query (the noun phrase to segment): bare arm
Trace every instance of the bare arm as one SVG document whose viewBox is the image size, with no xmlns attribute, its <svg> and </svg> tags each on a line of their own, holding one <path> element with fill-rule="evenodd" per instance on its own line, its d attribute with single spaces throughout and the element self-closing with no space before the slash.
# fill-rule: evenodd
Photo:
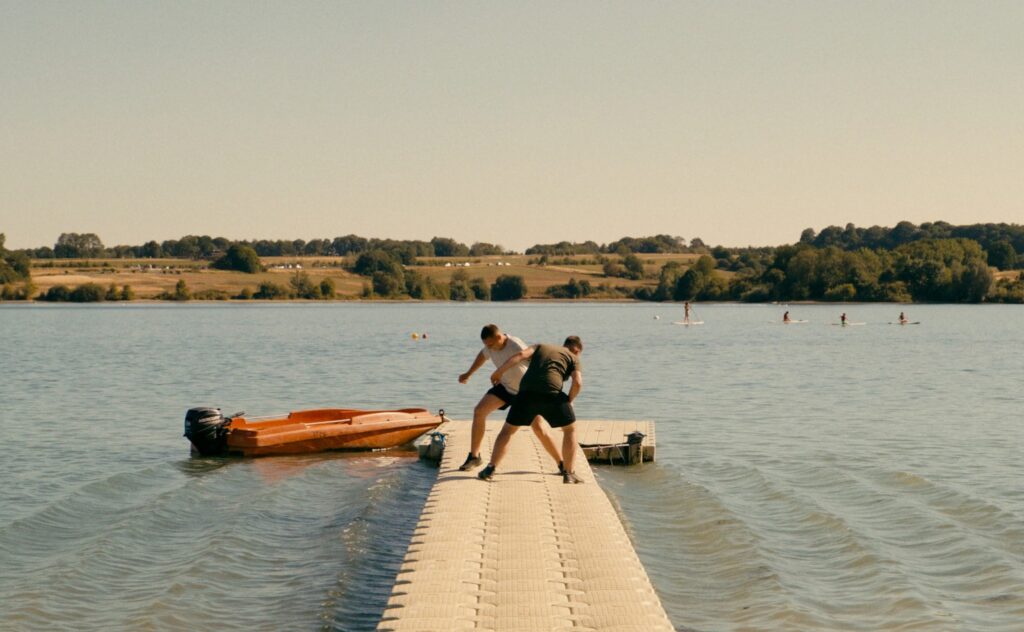
<svg viewBox="0 0 1024 632">
<path fill-rule="evenodd" d="M 571 374 L 572 383 L 568 396 L 569 402 L 572 403 L 581 390 L 583 385 L 582 372 L 578 369 Z"/>
<path fill-rule="evenodd" d="M 532 357 L 536 349 L 536 346 L 530 346 L 511 357 L 499 368 L 491 375 L 491 383 L 495 385 L 499 383 L 503 374 L 514 366 Z"/>
<path fill-rule="evenodd" d="M 480 351 L 474 360 L 469 370 L 459 376 L 458 381 L 461 383 L 465 384 L 473 373 L 481 367 L 486 362 L 486 358 L 482 350 Z"/>
</svg>

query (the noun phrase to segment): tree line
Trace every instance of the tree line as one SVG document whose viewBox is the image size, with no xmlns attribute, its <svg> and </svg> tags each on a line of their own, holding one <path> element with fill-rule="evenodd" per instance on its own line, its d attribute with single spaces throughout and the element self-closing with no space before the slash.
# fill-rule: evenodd
<svg viewBox="0 0 1024 632">
<path fill-rule="evenodd" d="M 954 239 L 966 239 L 975 241 L 986 251 L 988 264 L 1003 270 L 1024 268 L 1024 258 L 1017 256 L 1024 252 L 1024 226 L 1015 224 L 995 223 L 964 225 L 953 225 L 942 221 L 927 223 L 916 226 L 910 222 L 904 221 L 891 228 L 875 226 L 861 229 L 849 223 L 845 227 L 829 226 L 816 233 L 812 228 L 805 229 L 800 236 L 800 243 L 809 244 L 819 248 L 834 246 L 849 251 L 865 248 L 891 250 L 912 242 Z"/>
<path fill-rule="evenodd" d="M 6 237 L 4 233 L 0 233 L 0 300 L 23 300 L 29 298 L 34 290 L 31 281 L 30 271 L 31 263 L 30 258 L 23 252 L 8 251 L 5 246 Z"/>
<path fill-rule="evenodd" d="M 280 240 L 232 240 L 222 237 L 188 235 L 178 239 L 107 247 L 95 233 L 62 233 L 52 247 L 46 246 L 16 251 L 36 259 L 64 258 L 77 259 L 102 258 L 167 258 L 210 259 L 223 255 L 232 244 L 251 247 L 260 256 L 349 256 L 381 249 L 396 255 L 407 265 L 422 257 L 452 257 L 515 254 L 499 245 L 483 242 L 468 245 L 446 237 L 435 237 L 428 241 L 367 238 L 352 234 L 331 238 Z M 823 248 L 834 246 L 847 251 L 863 249 L 891 250 L 916 241 L 947 239 L 969 239 L 977 242 L 986 253 L 989 264 L 1002 270 L 1024 268 L 1024 225 L 998 223 L 954 225 L 942 221 L 914 224 L 903 220 L 892 227 L 829 226 L 818 232 L 809 227 L 802 232 L 797 243 Z M 646 237 L 624 237 L 606 244 L 563 241 L 551 244 L 536 244 L 526 249 L 524 254 L 554 256 L 617 254 L 691 253 L 719 255 L 710 248 L 698 237 L 688 242 L 683 237 L 660 234 Z"/>
<path fill-rule="evenodd" d="M 35 259 L 155 258 L 209 259 L 222 255 L 233 245 L 247 246 L 263 257 L 286 256 L 344 256 L 380 249 L 395 253 L 408 262 L 420 257 L 484 256 L 508 254 L 502 246 L 485 242 L 477 242 L 469 246 L 450 238 L 434 237 L 430 241 L 366 238 L 355 235 L 347 235 L 331 239 L 293 240 L 232 240 L 222 237 L 188 235 L 181 238 L 159 242 L 152 240 L 140 245 L 121 245 L 106 247 L 96 233 L 72 233 L 61 233 L 54 245 L 22 250 L 24 254 Z"/>
<path fill-rule="evenodd" d="M 561 242 L 527 249 L 543 263 L 551 255 L 593 254 L 602 267 L 603 278 L 645 280 L 650 284 L 633 289 L 577 279 L 545 289 L 548 296 L 559 298 L 628 297 L 644 300 L 830 301 L 1024 302 L 1024 275 L 995 277 L 990 269 L 1013 270 L 1024 266 L 1024 226 L 1013 224 L 978 224 L 958 227 L 942 222 L 921 224 L 902 222 L 891 228 L 828 227 L 819 232 L 807 228 L 795 244 L 774 247 L 744 248 L 708 247 L 697 238 L 687 244 L 680 236 L 626 237 L 608 244 Z M 328 240 L 232 241 L 222 238 L 188 236 L 160 243 L 151 240 L 124 256 L 210 258 L 212 267 L 254 273 L 264 269 L 259 257 L 298 251 L 346 257 L 344 267 L 365 278 L 363 297 L 376 297 L 457 300 L 516 300 L 528 294 L 522 276 L 502 275 L 494 284 L 457 270 L 446 284 L 411 268 L 420 257 L 472 256 L 476 253 L 506 252 L 499 246 L 479 242 L 470 247 L 449 238 L 435 237 L 429 241 L 377 239 L 349 235 Z M 33 297 L 29 258 L 36 250 L 7 251 L 0 233 L 0 299 L 25 299 Z M 112 254 L 95 234 L 64 233 L 49 254 L 70 258 L 99 257 Z M 335 291 L 299 278 L 301 284 L 288 287 L 265 283 L 247 296 L 211 298 L 334 298 Z M 692 266 L 673 260 L 652 273 L 637 254 L 682 251 L 704 253 Z M 89 288 L 77 296 L 114 300 L 123 290 Z M 48 300 L 71 300 L 74 289 L 60 288 Z M 182 301 L 193 297 L 180 292 L 164 297 Z"/>
<path fill-rule="evenodd" d="M 625 237 L 601 246 L 594 241 L 576 242 L 563 241 L 552 244 L 537 244 L 526 249 L 525 255 L 541 255 L 556 256 L 612 254 L 626 255 L 632 253 L 644 254 L 665 253 L 683 253 L 706 252 L 707 248 L 702 240 L 695 238 L 688 245 L 683 237 L 661 234 L 647 237 Z"/>
<path fill-rule="evenodd" d="M 892 250 L 863 248 L 848 251 L 834 245 L 820 248 L 806 242 L 776 248 L 771 252 L 735 254 L 721 251 L 722 257 L 702 256 L 694 265 L 686 267 L 678 262 L 668 262 L 659 271 L 657 287 L 640 287 L 633 296 L 642 300 L 732 300 L 752 302 L 781 301 L 863 301 L 974 303 L 985 301 L 1024 303 L 1024 273 L 997 281 L 989 265 L 987 254 L 975 240 L 962 238 L 948 239 L 924 239 L 903 244 Z M 716 270 L 732 270 L 732 275 L 719 274 Z"/>
</svg>

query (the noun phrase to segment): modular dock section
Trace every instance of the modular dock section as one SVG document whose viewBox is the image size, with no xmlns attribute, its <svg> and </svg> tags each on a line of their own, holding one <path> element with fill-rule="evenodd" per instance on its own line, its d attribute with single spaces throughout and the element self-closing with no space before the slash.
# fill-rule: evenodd
<svg viewBox="0 0 1024 632">
<path fill-rule="evenodd" d="M 674 630 L 612 504 L 596 482 L 587 460 L 577 455 L 575 470 L 585 484 L 567 485 L 557 473 L 557 467 L 527 427 L 513 437 L 506 458 L 490 483 L 477 479 L 478 468 L 467 473 L 457 470 L 469 450 L 470 423 L 451 420 L 438 429 L 446 435 L 438 478 L 427 499 L 379 626 L 378 631 L 442 631 L 464 629 L 503 631 L 631 631 Z M 485 462 L 501 423 L 490 422 L 484 444 Z M 554 431 L 560 445 L 561 433 Z"/>
</svg>

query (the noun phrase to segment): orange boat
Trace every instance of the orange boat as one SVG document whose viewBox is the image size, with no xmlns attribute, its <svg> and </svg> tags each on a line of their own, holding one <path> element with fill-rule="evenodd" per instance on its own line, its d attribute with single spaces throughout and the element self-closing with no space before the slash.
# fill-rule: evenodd
<svg viewBox="0 0 1024 632">
<path fill-rule="evenodd" d="M 246 418 L 242 412 L 225 418 L 219 408 L 192 408 L 185 415 L 185 435 L 200 454 L 253 456 L 303 454 L 329 450 L 356 449 L 383 449 L 396 447 L 409 443 L 445 421 L 443 409 L 436 416 L 421 408 L 386 410 L 327 409 L 294 411 L 285 416 L 279 416 Z"/>
</svg>

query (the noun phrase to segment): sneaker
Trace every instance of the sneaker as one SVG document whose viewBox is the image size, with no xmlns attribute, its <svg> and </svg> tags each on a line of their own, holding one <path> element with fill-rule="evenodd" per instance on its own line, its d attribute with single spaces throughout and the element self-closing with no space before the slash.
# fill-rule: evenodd
<svg viewBox="0 0 1024 632">
<path fill-rule="evenodd" d="M 563 473 L 563 484 L 582 484 L 584 481 L 580 479 L 572 472 L 567 471 Z"/>
<path fill-rule="evenodd" d="M 485 481 L 491 481 L 495 470 L 495 467 L 492 465 L 488 465 L 482 470 L 478 474 L 478 478 Z"/>
<path fill-rule="evenodd" d="M 566 472 L 563 461 L 559 461 L 558 464 L 558 473 L 562 475 L 564 475 Z"/>
<path fill-rule="evenodd" d="M 463 464 L 459 467 L 459 471 L 467 471 L 476 467 L 482 464 L 482 458 L 479 456 L 475 456 L 470 452 Z"/>
</svg>

